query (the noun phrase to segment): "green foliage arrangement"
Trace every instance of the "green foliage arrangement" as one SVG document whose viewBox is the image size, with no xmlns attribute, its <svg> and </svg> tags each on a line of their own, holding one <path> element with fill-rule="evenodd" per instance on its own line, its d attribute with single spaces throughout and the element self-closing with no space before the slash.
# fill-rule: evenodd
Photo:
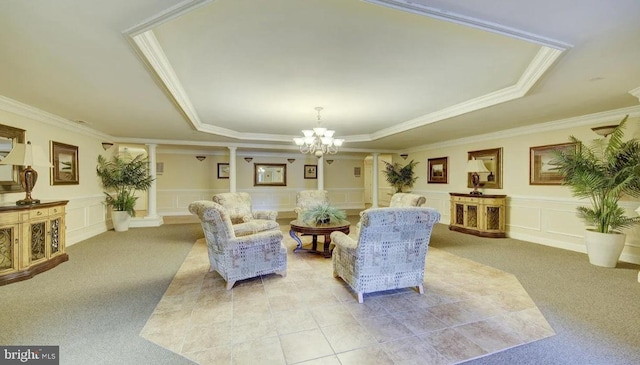
<svg viewBox="0 0 640 365">
<path fill-rule="evenodd" d="M 303 211 L 301 215 L 301 219 L 306 223 L 311 224 L 316 224 L 334 222 L 345 220 L 347 217 L 346 211 L 333 207 L 328 204 L 321 204 L 310 208 Z"/>
<path fill-rule="evenodd" d="M 625 195 L 633 197 L 640 197 L 640 142 L 636 139 L 623 141 L 624 129 L 628 118 L 627 114 L 609 137 L 594 140 L 592 144 L 588 146 L 573 136 L 569 137 L 571 141 L 578 145 L 575 151 L 564 152 L 556 151 L 552 164 L 564 177 L 563 185 L 569 186 L 574 196 L 580 198 L 589 199 L 592 207 L 578 207 L 578 216 L 589 225 L 593 225 L 596 231 L 602 233 L 608 233 L 632 226 L 640 222 L 640 217 L 626 217 L 623 208 L 618 205 L 618 201 Z"/>
<path fill-rule="evenodd" d="M 392 164 L 386 161 L 383 161 L 386 165 L 384 172 L 387 182 L 394 187 L 396 193 L 407 192 L 411 191 L 403 191 L 408 188 L 411 188 L 417 179 L 417 177 L 414 177 L 414 167 L 419 163 L 412 160 L 406 165 L 402 166 L 398 163 Z"/>
<path fill-rule="evenodd" d="M 129 153 L 115 154 L 111 159 L 107 159 L 101 155 L 98 156 L 98 163 L 96 172 L 103 186 L 107 191 L 104 192 L 106 199 L 105 204 L 114 210 L 119 211 L 126 211 L 130 216 L 134 216 L 135 212 L 134 208 L 137 198 L 134 191 L 147 191 L 154 179 L 149 175 L 148 166 L 149 161 L 147 157 L 143 155 L 139 155 L 132 157 Z"/>
</svg>

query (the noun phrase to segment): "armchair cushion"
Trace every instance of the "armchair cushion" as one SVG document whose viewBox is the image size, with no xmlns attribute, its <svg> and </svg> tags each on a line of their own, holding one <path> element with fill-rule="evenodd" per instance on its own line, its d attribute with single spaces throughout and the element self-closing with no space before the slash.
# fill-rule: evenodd
<svg viewBox="0 0 640 365">
<path fill-rule="evenodd" d="M 269 211 L 265 210 L 253 211 L 251 197 L 247 192 L 231 192 L 229 193 L 222 193 L 214 195 L 212 199 L 215 202 L 223 206 L 229 214 L 233 224 L 248 222 L 255 219 L 276 220 L 277 216 L 277 211 Z"/>
<path fill-rule="evenodd" d="M 329 195 L 328 191 L 324 190 L 305 190 L 297 192 L 296 197 L 296 206 L 293 211 L 297 214 L 297 218 L 301 220 L 301 215 L 304 210 L 323 204 L 329 204 Z"/>
<path fill-rule="evenodd" d="M 214 195 L 212 200 L 225 208 L 234 226 L 235 236 L 242 236 L 268 230 L 279 230 L 280 226 L 276 221 L 278 213 L 277 211 L 262 210 L 252 211 L 252 204 L 250 195 L 245 192 L 236 192 L 234 193 L 222 193 Z"/>
<path fill-rule="evenodd" d="M 201 222 L 205 236 L 210 264 L 210 271 L 216 271 L 227 281 L 227 289 L 231 289 L 236 281 L 249 278 L 272 273 L 277 273 L 286 276 L 287 257 L 286 250 L 282 242 L 284 236 L 280 230 L 265 231 L 252 234 L 248 233 L 256 229 L 254 222 L 242 223 L 237 225 L 232 224 L 230 216 L 223 206 L 211 201 L 197 201 L 189 204 L 189 211 L 193 214 L 198 216 Z M 248 234 L 241 236 L 236 236 L 235 227 Z"/>
<path fill-rule="evenodd" d="M 362 212 L 360 221 L 361 229 L 356 241 L 340 232 L 333 232 L 330 237 L 335 245 L 332 258 L 335 277 L 341 277 L 358 295 L 358 300 L 361 304 L 365 293 L 415 286 L 422 294 L 425 265 L 425 260 L 432 229 L 435 223 L 439 221 L 440 215 L 435 209 L 421 207 L 404 207 L 400 208 L 373 208 Z"/>
<path fill-rule="evenodd" d="M 403 207 L 414 206 L 418 207 L 423 206 L 426 202 L 426 198 L 421 195 L 410 193 L 395 193 L 391 198 L 389 206 L 392 207 Z"/>
</svg>

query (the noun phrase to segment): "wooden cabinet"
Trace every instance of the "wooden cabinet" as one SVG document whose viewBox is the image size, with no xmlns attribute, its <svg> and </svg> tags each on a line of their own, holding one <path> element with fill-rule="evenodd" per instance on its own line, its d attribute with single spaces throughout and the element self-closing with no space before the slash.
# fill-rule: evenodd
<svg viewBox="0 0 640 365">
<path fill-rule="evenodd" d="M 506 195 L 476 195 L 468 194 L 450 193 L 451 199 L 451 219 L 449 229 L 479 236 L 498 238 L 506 237 L 505 227 L 506 205 Z"/>
<path fill-rule="evenodd" d="M 52 268 L 69 259 L 65 251 L 65 207 L 68 201 L 56 201 L 27 206 L 7 205 L 0 205 L 0 285 L 6 284 L 30 278 L 39 273 Z"/>
</svg>

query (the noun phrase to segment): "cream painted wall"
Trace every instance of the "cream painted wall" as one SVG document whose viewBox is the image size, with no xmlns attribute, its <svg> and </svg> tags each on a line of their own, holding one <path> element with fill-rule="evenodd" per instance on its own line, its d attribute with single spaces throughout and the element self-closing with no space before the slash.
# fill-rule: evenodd
<svg viewBox="0 0 640 365">
<path fill-rule="evenodd" d="M 554 186 L 529 185 L 529 161 L 530 147 L 569 142 L 568 136 L 573 135 L 587 143 L 598 137 L 590 127 L 613 124 L 621 119 L 622 115 L 602 122 L 587 124 L 578 120 L 572 124 L 579 125 L 550 131 L 536 131 L 536 127 L 530 130 L 510 131 L 488 136 L 478 136 L 476 141 L 459 141 L 455 144 L 434 148 L 428 148 L 412 150 L 407 161 L 413 159 L 420 162 L 416 170 L 418 178 L 412 191 L 427 196 L 427 205 L 440 211 L 442 215 L 441 223 L 448 224 L 450 219 L 449 192 L 467 192 L 473 189 L 467 187 L 467 175 L 465 171 L 468 151 L 503 148 L 503 189 L 483 189 L 484 194 L 504 194 L 508 196 L 507 205 L 507 233 L 511 237 L 556 247 L 582 252 L 586 252 L 582 239 L 585 224 L 575 216 L 575 208 L 582 204 L 588 204 L 573 197 L 568 187 Z M 448 157 L 448 184 L 427 184 L 428 158 Z M 629 262 L 640 263 L 640 227 L 627 231 L 626 247 L 621 259 Z M 629 119 L 625 133 L 626 138 L 640 138 L 640 117 L 635 116 Z M 620 203 L 631 217 L 637 214 L 633 211 L 640 205 L 639 199 L 627 198 Z"/>
<path fill-rule="evenodd" d="M 442 215 L 441 223 L 449 224 L 449 192 L 467 192 L 465 169 L 468 151 L 503 147 L 503 189 L 485 190 L 490 194 L 504 194 L 508 195 L 507 226 L 508 236 L 532 242 L 581 252 L 585 252 L 582 240 L 584 225 L 575 215 L 575 210 L 582 202 L 572 197 L 568 188 L 560 186 L 529 186 L 529 147 L 567 142 L 570 134 L 587 141 L 597 137 L 589 128 L 613 123 L 621 119 L 621 115 L 606 120 L 598 116 L 572 119 L 563 129 L 551 124 L 494 134 L 477 136 L 472 139 L 413 149 L 406 160 L 393 156 L 394 162 L 405 163 L 413 159 L 419 162 L 416 172 L 418 179 L 412 190 L 427 197 L 427 205 L 439 210 Z M 96 159 L 99 154 L 109 155 L 101 148 L 101 142 L 110 138 L 26 106 L 19 107 L 0 98 L 0 123 L 27 130 L 27 139 L 48 149 L 51 140 L 79 146 L 80 185 L 52 186 L 49 182 L 49 171 L 38 170 L 40 176 L 33 193 L 33 197 L 45 200 L 70 200 L 67 209 L 67 244 L 70 245 L 103 232 L 109 227 L 103 200 L 102 189 L 95 174 Z M 318 159 L 296 153 L 272 155 L 239 151 L 237 158 L 238 191 L 247 191 L 253 196 L 255 209 L 274 209 L 279 211 L 281 217 L 291 215 L 295 202 L 295 193 L 300 190 L 317 188 L 317 180 L 303 178 L 304 164 L 318 164 Z M 165 151 L 159 146 L 156 162 L 164 162 L 164 173 L 157 176 L 158 198 L 158 214 L 163 215 L 187 215 L 187 205 L 194 200 L 210 199 L 213 194 L 229 190 L 229 179 L 217 179 L 217 163 L 229 161 L 228 153 L 210 154 L 201 162 L 195 158 L 196 153 L 183 151 Z M 331 157 L 335 162 L 331 165 L 325 164 L 325 188 L 330 191 L 332 202 L 343 209 L 362 209 L 364 205 L 364 158 L 339 154 Z M 287 187 L 253 187 L 253 165 L 257 163 L 285 163 L 287 167 Z M 426 184 L 427 158 L 448 157 L 449 184 Z M 640 227 L 628 232 L 623 261 L 640 263 Z M 633 114 L 627 129 L 626 136 L 640 138 L 640 110 L 632 109 Z M 24 197 L 24 193 L 0 194 L 0 202 L 11 203 Z M 622 203 L 628 214 L 633 215 L 640 202 L 633 199 L 626 199 Z M 353 167 L 362 167 L 363 174 L 358 179 L 353 174 Z M 244 159 L 247 155 L 254 158 L 249 164 Z M 295 158 L 294 163 L 288 163 L 286 158 Z M 603 114 L 614 115 L 615 111 Z"/>
<path fill-rule="evenodd" d="M 250 153 L 239 150 L 236 156 L 237 190 L 251 193 L 254 209 L 278 210 L 281 217 L 293 216 L 296 193 L 301 190 L 318 189 L 318 179 L 304 179 L 304 165 L 318 165 L 319 161 L 316 157 L 293 152 L 289 154 Z M 158 187 L 158 210 L 161 215 L 189 215 L 187 208 L 190 202 L 201 199 L 210 200 L 213 194 L 229 191 L 229 179 L 217 179 L 217 163 L 228 163 L 229 159 L 228 153 L 209 154 L 203 162 L 196 160 L 194 151 L 178 150 L 165 150 L 159 149 L 157 161 L 164 162 L 164 174 L 157 177 Z M 360 167 L 362 172 L 364 156 L 352 156 L 344 154 L 326 157 L 335 161 L 331 164 L 324 162 L 324 188 L 330 191 L 330 198 L 333 204 L 345 209 L 364 209 L 363 182 L 364 176 L 355 177 L 353 173 L 354 167 Z M 287 186 L 254 186 L 254 167 L 256 163 L 274 163 L 286 165 Z M 251 157 L 252 161 L 246 162 L 244 157 Z M 293 162 L 287 161 L 294 158 Z"/>
<path fill-rule="evenodd" d="M 74 130 L 73 125 L 66 128 L 60 128 L 59 124 L 42 122 L 36 113 L 33 118 L 11 112 L 5 110 L 5 106 L 0 104 L 0 123 L 26 130 L 26 139 L 35 145 L 40 145 L 50 159 L 50 142 L 53 141 L 78 146 L 79 185 L 50 185 L 50 169 L 34 167 L 38 174 L 38 179 L 32 194 L 34 198 L 44 200 L 68 200 L 66 221 L 67 229 L 66 241 L 68 246 L 107 230 L 107 224 L 102 192 L 95 171 L 97 156 L 105 153 L 101 145 L 103 139 L 98 136 L 85 134 Z M 11 203 L 24 198 L 25 194 L 21 193 L 0 194 L 0 203 Z"/>
</svg>

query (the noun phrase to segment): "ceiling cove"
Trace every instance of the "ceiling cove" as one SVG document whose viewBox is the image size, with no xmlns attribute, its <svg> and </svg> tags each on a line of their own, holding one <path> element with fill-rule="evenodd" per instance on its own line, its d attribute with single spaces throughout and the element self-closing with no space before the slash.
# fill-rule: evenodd
<svg viewBox="0 0 640 365">
<path fill-rule="evenodd" d="M 363 0 L 361 1 L 410 13 L 446 21 L 526 41 L 540 46 L 538 51 L 515 83 L 498 90 L 410 119 L 376 131 L 372 133 L 342 136 L 346 142 L 365 142 L 375 140 L 459 115 L 523 97 L 553 65 L 563 52 L 571 47 L 569 44 L 524 31 L 504 26 L 494 23 L 449 12 L 445 12 L 409 1 L 395 0 Z M 202 122 L 182 83 L 154 33 L 154 29 L 162 24 L 178 18 L 196 9 L 215 2 L 211 0 L 195 0 L 183 2 L 123 32 L 125 36 L 150 72 L 154 75 L 195 130 L 202 132 L 243 140 L 278 142 L 291 142 L 293 135 L 247 133 Z"/>
</svg>

